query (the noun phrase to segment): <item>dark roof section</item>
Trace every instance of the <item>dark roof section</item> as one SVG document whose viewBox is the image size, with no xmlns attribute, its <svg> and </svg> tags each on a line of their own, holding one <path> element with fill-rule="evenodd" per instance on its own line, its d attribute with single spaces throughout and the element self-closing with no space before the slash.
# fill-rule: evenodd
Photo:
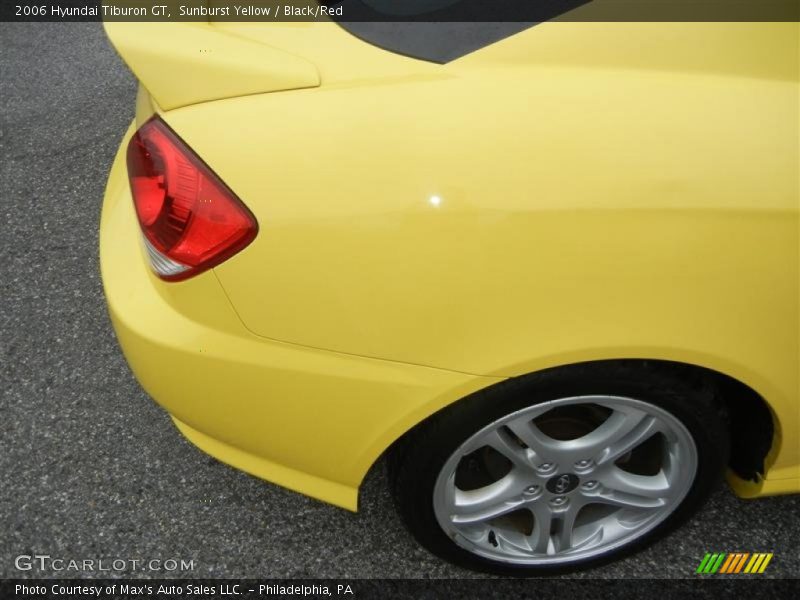
<svg viewBox="0 0 800 600">
<path fill-rule="evenodd" d="M 585 4 L 591 0 L 406 0 L 402 2 L 395 0 L 343 0 L 335 3 L 343 5 L 348 21 L 339 21 L 339 25 L 353 35 L 380 48 L 402 55 L 443 64 L 480 49 Z"/>
<path fill-rule="evenodd" d="M 399 22 L 379 23 L 356 22 L 341 22 L 340 25 L 350 33 L 366 42 L 395 53 L 432 62 L 444 64 L 531 27 L 538 23 L 438 23 Z"/>
</svg>

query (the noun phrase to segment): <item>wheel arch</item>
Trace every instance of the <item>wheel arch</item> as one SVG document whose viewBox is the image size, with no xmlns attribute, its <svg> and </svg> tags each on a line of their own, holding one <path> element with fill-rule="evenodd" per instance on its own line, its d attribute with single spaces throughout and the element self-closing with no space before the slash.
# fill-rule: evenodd
<svg viewBox="0 0 800 600">
<path fill-rule="evenodd" d="M 775 412 L 765 398 L 751 385 L 734 376 L 720 370 L 692 363 L 660 359 L 641 359 L 619 358 L 568 363 L 516 375 L 510 379 L 544 372 L 575 368 L 595 367 L 599 368 L 617 366 L 639 367 L 644 370 L 655 369 L 664 374 L 683 379 L 689 379 L 703 386 L 710 386 L 727 415 L 727 428 L 731 441 L 731 452 L 728 466 L 731 472 L 740 480 L 756 482 L 763 478 L 779 448 L 780 437 L 780 423 Z M 373 470 L 386 461 L 398 460 L 404 443 L 413 432 L 435 415 L 467 397 L 465 396 L 430 413 L 391 442 L 373 463 L 369 470 Z M 479 393 L 491 387 L 504 384 L 509 380 L 503 380 L 473 393 Z"/>
</svg>

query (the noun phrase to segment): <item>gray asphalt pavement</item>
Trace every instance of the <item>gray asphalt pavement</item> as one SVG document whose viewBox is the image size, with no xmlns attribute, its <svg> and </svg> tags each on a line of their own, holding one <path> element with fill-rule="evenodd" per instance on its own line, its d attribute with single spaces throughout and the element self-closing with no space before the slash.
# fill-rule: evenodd
<svg viewBox="0 0 800 600">
<path fill-rule="evenodd" d="M 415 545 L 395 515 L 380 466 L 371 473 L 363 491 L 361 513 L 353 514 L 284 490 L 223 465 L 199 452 L 179 435 L 164 412 L 149 399 L 134 380 L 118 348 L 105 308 L 98 268 L 97 236 L 101 198 L 110 161 L 133 114 L 135 82 L 96 24 L 0 24 L 0 76 L 1 80 L 0 177 L 2 311 L 0 315 L 0 577 L 43 574 L 15 570 L 15 556 L 40 553 L 67 559 L 194 559 L 194 571 L 176 571 L 174 575 L 246 577 L 460 577 L 474 575 L 443 563 Z M 800 577 L 800 496 L 743 501 L 721 488 L 691 523 L 646 551 L 612 565 L 575 575 L 579 577 L 690 577 L 706 551 L 775 551 L 767 576 Z"/>
</svg>

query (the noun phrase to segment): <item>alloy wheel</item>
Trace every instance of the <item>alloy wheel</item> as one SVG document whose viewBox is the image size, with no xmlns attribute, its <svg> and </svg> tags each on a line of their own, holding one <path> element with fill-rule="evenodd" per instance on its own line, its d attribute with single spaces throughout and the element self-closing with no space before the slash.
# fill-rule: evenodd
<svg viewBox="0 0 800 600">
<path fill-rule="evenodd" d="M 447 460 L 438 475 L 433 492 L 434 513 L 441 528 L 459 546 L 482 557 L 513 564 L 527 565 L 568 563 L 597 556 L 627 544 L 647 533 L 669 516 L 689 492 L 697 471 L 697 449 L 690 433 L 678 419 L 658 406 L 632 398 L 606 395 L 569 397 L 539 404 L 511 413 L 489 424 L 463 442 Z"/>
</svg>

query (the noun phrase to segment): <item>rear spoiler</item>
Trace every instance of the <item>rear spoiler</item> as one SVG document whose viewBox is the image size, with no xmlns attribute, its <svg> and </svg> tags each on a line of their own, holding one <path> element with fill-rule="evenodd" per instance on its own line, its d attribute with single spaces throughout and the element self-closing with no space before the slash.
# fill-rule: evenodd
<svg viewBox="0 0 800 600">
<path fill-rule="evenodd" d="M 103 23 L 107 34 L 118 53 L 160 107 L 167 110 L 198 103 L 245 95 L 320 86 L 320 78 L 317 68 L 307 60 L 264 44 L 235 36 L 220 30 L 208 23 L 178 22 L 107 22 Z"/>
</svg>

